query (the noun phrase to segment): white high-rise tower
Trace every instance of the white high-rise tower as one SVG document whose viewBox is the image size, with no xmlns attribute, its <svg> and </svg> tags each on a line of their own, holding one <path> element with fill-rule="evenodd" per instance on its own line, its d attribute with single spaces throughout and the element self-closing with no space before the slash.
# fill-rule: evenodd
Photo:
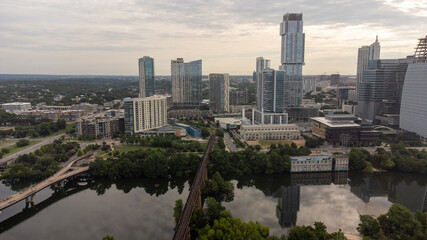
<svg viewBox="0 0 427 240">
<path fill-rule="evenodd" d="M 287 107 L 300 106 L 302 103 L 302 81 L 303 83 L 302 74 L 302 67 L 304 64 L 305 40 L 305 35 L 303 32 L 303 13 L 288 13 L 283 16 L 283 21 L 280 25 L 280 35 L 282 36 L 281 49 L 281 64 L 280 69 L 286 71 L 286 79 L 284 89 L 284 106 Z"/>
</svg>

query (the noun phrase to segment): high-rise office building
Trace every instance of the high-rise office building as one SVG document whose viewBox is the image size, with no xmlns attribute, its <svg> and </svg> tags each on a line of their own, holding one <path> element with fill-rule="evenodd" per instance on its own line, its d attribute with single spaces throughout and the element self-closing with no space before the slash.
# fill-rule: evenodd
<svg viewBox="0 0 427 240">
<path fill-rule="evenodd" d="M 220 113 L 229 112 L 229 74 L 209 74 L 209 104 L 210 110 L 211 110 L 216 113 Z"/>
<path fill-rule="evenodd" d="M 427 35 L 425 38 L 419 39 L 419 43 L 416 49 L 415 55 L 412 63 L 409 64 L 405 78 L 403 89 L 400 116 L 400 128 L 409 131 L 414 132 L 424 138 L 427 138 L 427 96 L 426 92 L 427 86 Z"/>
<path fill-rule="evenodd" d="M 260 101 L 261 103 L 261 107 L 259 110 L 269 113 L 279 113 L 284 111 L 283 107 L 284 99 L 284 86 L 286 74 L 284 70 L 276 70 L 268 68 L 262 71 L 262 92 Z"/>
<path fill-rule="evenodd" d="M 202 60 L 198 60 L 185 63 L 184 62 L 183 58 L 177 58 L 177 60 L 171 60 L 171 70 L 172 92 L 172 102 L 174 107 L 200 107 L 202 100 Z"/>
<path fill-rule="evenodd" d="M 317 77 L 304 77 L 303 80 L 303 94 L 307 94 L 309 92 L 314 92 L 316 91 Z"/>
<path fill-rule="evenodd" d="M 154 66 L 154 59 L 150 57 L 146 56 L 143 57 L 138 60 L 139 72 L 139 97 L 141 98 L 153 96 L 155 93 L 155 87 Z"/>
<path fill-rule="evenodd" d="M 263 70 L 267 68 L 270 64 L 270 60 L 266 59 L 265 59 L 262 57 L 257 57 L 256 60 L 256 73 L 255 71 L 256 79 L 256 106 L 258 110 L 261 110 L 262 104 L 262 85 L 262 74 Z"/>
<path fill-rule="evenodd" d="M 340 82 L 340 74 L 331 74 L 331 81 L 330 85 L 333 86 L 339 86 Z"/>
<path fill-rule="evenodd" d="M 359 83 L 363 81 L 363 73 L 368 67 L 368 61 L 372 60 L 376 60 L 380 59 L 380 45 L 378 41 L 378 37 L 377 35 L 376 40 L 376 41 L 369 46 L 362 46 L 358 51 L 357 69 L 357 73 L 356 80 L 357 80 L 356 84 L 356 88 L 357 92 L 358 90 Z"/>
<path fill-rule="evenodd" d="M 359 83 L 358 106 L 357 108 L 358 116 L 366 120 L 373 121 L 377 114 L 399 114 L 402 92 L 405 76 L 409 61 L 409 59 L 390 59 L 386 60 L 373 60 L 369 61 L 368 68 L 363 73 L 363 81 Z"/>
<path fill-rule="evenodd" d="M 249 104 L 249 98 L 250 94 L 249 90 L 231 90 L 229 93 L 230 99 L 229 103 L 231 104 L 229 105 L 245 105 Z"/>
<path fill-rule="evenodd" d="M 302 68 L 304 64 L 305 38 L 305 34 L 303 32 L 303 13 L 288 13 L 283 16 L 283 21 L 280 25 L 280 35 L 282 36 L 281 47 L 281 63 L 280 70 L 285 70 L 287 75 L 284 88 L 284 107 L 292 107 L 302 105 L 302 86 L 303 88 Z"/>
<path fill-rule="evenodd" d="M 124 98 L 124 105 L 125 117 L 124 121 L 125 127 L 125 132 L 132 134 L 142 132 L 153 129 L 162 127 L 167 125 L 167 97 L 163 96 L 153 95 L 154 96 L 143 98 Z"/>
</svg>

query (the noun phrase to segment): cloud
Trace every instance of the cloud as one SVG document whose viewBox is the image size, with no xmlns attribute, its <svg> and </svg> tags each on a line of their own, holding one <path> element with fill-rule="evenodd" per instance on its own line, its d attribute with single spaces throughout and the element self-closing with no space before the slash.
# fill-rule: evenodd
<svg viewBox="0 0 427 240">
<path fill-rule="evenodd" d="M 272 59 L 272 66 L 279 65 L 280 49 L 279 25 L 285 12 L 304 12 L 304 31 L 306 35 L 306 64 L 303 73 L 310 74 L 328 72 L 355 73 L 357 48 L 372 43 L 378 32 L 382 47 L 382 57 L 389 58 L 404 57 L 412 53 L 418 38 L 425 36 L 423 30 L 427 28 L 427 1 L 363 0 L 358 1 L 342 0 L 319 1 L 311 0 L 290 1 L 256 0 L 217 1 L 207 0 L 160 1 L 138 0 L 73 1 L 69 0 L 54 1 L 50 0 L 39 1 L 29 0 L 4 0 L 0 4 L 0 73 L 9 73 L 104 74 L 137 74 L 137 58 L 148 54 L 155 58 L 156 75 L 170 75 L 170 58 L 183 57 L 187 60 L 202 58 L 204 75 L 210 72 L 228 72 L 232 74 L 251 74 L 257 55 Z M 31 62 L 19 61 L 23 58 L 39 62 L 37 67 Z M 56 59 L 67 59 L 59 64 Z M 105 68 L 107 64 L 115 67 Z M 55 69 L 49 68 L 54 63 Z M 83 58 L 89 54 L 91 58 Z"/>
</svg>

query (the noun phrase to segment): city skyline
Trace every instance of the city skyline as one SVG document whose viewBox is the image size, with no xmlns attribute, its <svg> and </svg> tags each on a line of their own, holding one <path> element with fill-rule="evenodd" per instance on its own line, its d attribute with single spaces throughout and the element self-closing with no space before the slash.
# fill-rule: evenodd
<svg viewBox="0 0 427 240">
<path fill-rule="evenodd" d="M 238 2 L 213 4 L 209 1 L 196 3 L 190 2 L 135 3 L 106 1 L 101 3 L 89 2 L 77 4 L 70 1 L 52 2 L 48 1 L 41 3 L 33 1 L 4 1 L 0 3 L 1 23 L 0 73 L 51 74 L 138 75 L 138 70 L 134 65 L 135 59 L 148 55 L 156 59 L 156 75 L 170 75 L 169 61 L 178 57 L 189 59 L 204 59 L 203 74 L 214 72 L 228 72 L 232 75 L 250 75 L 255 68 L 253 59 L 259 56 L 271 59 L 271 66 L 275 68 L 280 64 L 280 43 L 279 26 L 283 15 L 287 12 L 303 12 L 306 37 L 306 48 L 304 74 L 340 73 L 343 75 L 356 73 L 357 49 L 369 42 L 378 34 L 382 44 L 382 59 L 402 58 L 411 55 L 419 37 L 426 35 L 421 31 L 427 27 L 427 1 L 399 1 L 387 0 L 371 2 L 366 0 L 357 2 L 321 3 L 315 1 L 289 2 L 271 1 L 268 5 L 261 2 L 246 3 Z M 382 9 L 376 12 L 366 11 L 368 9 Z"/>
</svg>

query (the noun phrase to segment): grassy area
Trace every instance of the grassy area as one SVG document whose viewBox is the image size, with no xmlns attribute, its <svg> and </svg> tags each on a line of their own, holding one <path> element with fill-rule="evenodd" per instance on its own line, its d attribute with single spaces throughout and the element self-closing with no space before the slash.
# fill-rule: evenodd
<svg viewBox="0 0 427 240">
<path fill-rule="evenodd" d="M 0 146 L 13 142 L 17 142 L 14 140 L 10 140 L 8 141 L 2 141 L 0 142 Z"/>
<path fill-rule="evenodd" d="M 303 146 L 304 146 L 305 142 L 304 140 L 258 140 L 259 144 L 263 147 L 270 147 L 271 144 L 275 144 L 276 145 L 280 144 L 285 145 L 283 144 L 288 144 L 290 145 L 293 141 L 298 147 Z"/>
<path fill-rule="evenodd" d="M 141 150 L 145 150 L 150 149 L 155 150 L 159 149 L 163 151 L 165 151 L 165 148 L 151 147 L 136 145 L 124 145 L 120 146 L 116 146 L 115 148 L 115 151 L 117 151 L 121 153 L 124 152 L 134 151 Z"/>
<path fill-rule="evenodd" d="M 200 142 L 200 145 L 203 150 L 204 151 L 205 151 L 208 145 L 208 142 Z"/>
<path fill-rule="evenodd" d="M 11 146 L 7 147 L 10 151 L 9 153 L 3 156 L 4 157 L 14 154 L 22 150 L 32 146 L 43 141 L 38 140 L 34 140 L 36 141 L 30 141 L 30 144 L 26 146 L 22 147 L 17 147 L 17 145 L 15 144 Z"/>
</svg>

